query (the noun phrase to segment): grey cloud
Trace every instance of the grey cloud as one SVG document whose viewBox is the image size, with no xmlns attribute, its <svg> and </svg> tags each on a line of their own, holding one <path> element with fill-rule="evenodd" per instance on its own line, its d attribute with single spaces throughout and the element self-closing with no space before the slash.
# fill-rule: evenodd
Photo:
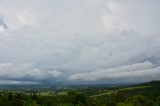
<svg viewBox="0 0 160 106">
<path fill-rule="evenodd" d="M 6 24 L 2 18 L 0 16 L 0 27 L 1 25 L 4 29 L 8 29 L 7 25 Z"/>
<path fill-rule="evenodd" d="M 70 81 L 71 80 L 75 81 L 73 80 L 86 81 L 91 81 L 106 80 L 110 80 L 121 79 L 121 80 L 119 80 L 120 83 L 121 81 L 122 80 L 124 81 L 125 78 L 126 81 L 124 82 L 130 81 L 135 81 L 135 82 L 139 80 L 141 81 L 154 80 L 159 80 L 160 70 L 159 72 L 160 67 L 153 67 L 153 64 L 151 62 L 147 61 L 143 63 L 138 63 L 131 65 L 129 65 L 118 67 L 113 68 L 109 69 L 103 69 L 94 71 L 87 73 L 83 73 L 75 74 L 70 77 Z"/>
<path fill-rule="evenodd" d="M 3 80 L 3 79 L 8 80 L 12 80 L 10 79 L 17 81 L 15 80 L 21 81 L 19 80 L 24 80 L 26 79 L 30 81 L 33 80 L 38 81 L 36 82 L 43 80 L 52 79 L 60 77 L 63 73 L 57 70 L 45 70 L 45 71 L 34 67 L 30 64 L 19 64 L 19 65 L 8 63 L 2 63 L 4 64 L 0 64 L 0 79 Z M 25 78 L 27 77 L 30 79 Z"/>
<path fill-rule="evenodd" d="M 159 54 L 160 50 L 158 49 L 160 44 L 159 43 L 159 38 L 157 35 L 151 36 L 146 36 L 133 32 L 124 32 L 120 34 L 119 37 L 115 37 L 114 39 L 108 39 L 104 37 L 104 41 L 99 39 L 101 37 L 97 37 L 97 42 L 101 43 L 100 44 L 95 46 L 89 45 L 90 46 L 87 45 L 80 50 L 80 52 L 77 57 L 74 58 L 74 60 L 71 60 L 62 67 L 67 68 L 74 70 L 86 71 L 90 71 L 102 68 L 110 68 L 127 64 L 133 64 L 137 62 L 142 62 L 149 59 L 154 58 Z"/>
<path fill-rule="evenodd" d="M 107 69 L 112 69 L 115 67 L 125 66 L 128 64 L 137 64 L 149 60 L 154 66 L 159 67 L 160 49 L 159 24 L 159 0 L 141 0 L 143 1 L 136 0 L 132 1 L 124 0 L 120 1 L 116 0 L 99 0 L 101 1 L 93 0 L 71 0 L 67 1 L 63 0 L 58 1 L 56 0 L 26 0 L 16 0 L 12 2 L 8 0 L 0 0 L 0 16 L 3 16 L 8 28 L 6 32 L 0 34 L 6 36 L 0 36 L 0 64 L 8 63 L 12 63 L 13 66 L 7 66 L 13 68 L 1 69 L 1 73 L 0 79 L 5 79 L 9 78 L 23 80 L 29 79 L 36 80 L 61 80 L 65 81 L 71 76 L 80 73 L 91 73 L 95 70 Z M 26 66 L 28 63 L 33 65 L 29 66 Z M 13 74 L 17 74 L 14 78 Z M 90 79 L 94 79 L 92 76 Z"/>
<path fill-rule="evenodd" d="M 3 85 L 11 85 L 9 84 L 14 85 L 29 85 L 33 84 L 31 85 L 36 84 L 42 84 L 38 82 L 36 82 L 30 81 L 32 82 L 28 81 L 23 81 L 9 80 L 0 80 L 0 84 Z"/>
<path fill-rule="evenodd" d="M 124 0 L 121 1 L 115 0 L 108 3 L 109 10 L 111 11 L 108 15 L 108 12 L 105 16 L 104 14 L 104 18 L 103 18 L 105 26 L 106 26 L 106 30 L 114 32 L 113 31 L 117 32 L 118 31 L 128 30 L 135 31 L 146 35 L 151 34 L 159 34 L 159 29 L 158 31 L 159 23 L 158 25 L 157 21 L 160 16 L 159 12 L 158 14 L 159 5 L 158 5 L 160 2 L 157 0 L 149 1 L 151 0 L 140 0 L 142 1 L 136 0 L 132 1 Z"/>
</svg>

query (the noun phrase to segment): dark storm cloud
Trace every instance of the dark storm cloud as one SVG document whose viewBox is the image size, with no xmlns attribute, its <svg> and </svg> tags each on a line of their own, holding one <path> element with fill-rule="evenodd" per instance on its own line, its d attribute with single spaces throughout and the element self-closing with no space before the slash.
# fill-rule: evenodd
<svg viewBox="0 0 160 106">
<path fill-rule="evenodd" d="M 133 81 L 134 79 L 130 77 L 133 74 L 140 80 L 144 81 L 158 79 L 157 75 L 159 75 L 160 42 L 159 29 L 160 25 L 159 0 L 136 0 L 132 1 L 128 0 L 98 0 L 71 0 L 67 1 L 63 0 L 59 1 L 55 0 L 45 0 L 47 1 L 39 0 L 16 0 L 12 1 L 6 0 L 0 0 L 0 16 L 4 16 L 4 20 L 0 18 L 0 77 L 2 83 L 8 82 L 5 80 L 13 80 L 13 83 L 20 83 L 15 80 L 22 81 L 34 81 L 38 83 L 45 81 L 51 82 L 52 81 L 94 81 L 96 82 L 101 80 L 106 81 L 120 81 L 116 79 Z M 138 64 L 149 66 L 148 68 L 144 67 L 134 71 Z M 127 67 L 126 72 L 116 71 L 118 70 L 122 70 Z M 108 72 L 109 69 L 112 72 Z"/>
</svg>

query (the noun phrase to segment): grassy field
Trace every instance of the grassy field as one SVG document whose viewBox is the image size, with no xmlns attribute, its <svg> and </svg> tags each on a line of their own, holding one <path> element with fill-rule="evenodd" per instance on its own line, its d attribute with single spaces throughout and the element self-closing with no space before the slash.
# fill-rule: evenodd
<svg viewBox="0 0 160 106">
<path fill-rule="evenodd" d="M 105 90 L 103 91 L 105 92 L 94 95 L 90 96 L 93 97 L 98 97 L 108 95 L 108 96 L 112 94 L 113 93 L 115 93 L 121 91 L 129 91 L 142 89 L 152 87 L 150 86 L 134 86 L 132 87 L 126 87 L 113 90 Z"/>
<path fill-rule="evenodd" d="M 136 85 L 120 86 L 104 88 L 105 87 L 99 88 L 95 87 L 91 88 L 81 88 L 69 89 L 65 89 L 41 88 L 37 88 L 34 92 L 31 87 L 30 89 L 33 91 L 30 91 L 23 89 L 19 89 L 15 91 L 15 88 L 12 92 L 12 89 L 2 90 L 0 92 L 0 106 L 160 106 L 160 81 L 158 82 L 152 81 L 154 82 L 145 83 Z"/>
</svg>

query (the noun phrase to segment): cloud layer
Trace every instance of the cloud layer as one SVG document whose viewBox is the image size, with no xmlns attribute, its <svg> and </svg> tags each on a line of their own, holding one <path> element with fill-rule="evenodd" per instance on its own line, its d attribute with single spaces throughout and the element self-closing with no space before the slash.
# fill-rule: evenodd
<svg viewBox="0 0 160 106">
<path fill-rule="evenodd" d="M 59 77 L 62 73 L 56 70 L 51 70 L 43 71 L 37 68 L 35 68 L 31 65 L 29 64 L 22 64 L 17 66 L 17 65 L 9 63 L 3 63 L 5 64 L 0 64 L 0 78 L 8 80 L 6 79 L 18 79 L 22 80 L 24 78 L 25 81 L 28 77 L 29 79 L 27 80 L 41 80 L 48 79 L 52 78 Z"/>
<path fill-rule="evenodd" d="M 159 0 L 136 0 L 132 1 L 126 0 L 81 0 L 58 0 L 16 0 L 12 1 L 6 0 L 0 0 L 0 82 L 4 83 L 11 80 L 18 83 L 22 81 L 27 83 L 32 81 L 38 83 L 49 82 L 81 81 L 95 82 L 96 83 L 103 80 L 104 83 L 121 82 L 129 81 L 131 82 L 136 81 L 132 78 L 136 77 L 138 81 L 145 81 L 157 79 L 158 80 L 160 60 L 160 33 L 159 29 L 160 25 Z"/>
<path fill-rule="evenodd" d="M 113 82 L 116 79 L 120 81 L 121 82 L 133 82 L 144 81 L 153 80 L 157 80 L 159 79 L 160 71 L 159 72 L 160 68 L 160 67 L 153 67 L 153 64 L 147 61 L 143 63 L 138 63 L 131 65 L 127 65 L 114 68 L 108 69 L 103 69 L 90 72 L 86 73 L 81 73 L 72 75 L 70 78 L 70 80 L 74 80 L 87 81 L 92 81 L 103 80 L 107 80 L 108 82 L 108 80 Z"/>
</svg>

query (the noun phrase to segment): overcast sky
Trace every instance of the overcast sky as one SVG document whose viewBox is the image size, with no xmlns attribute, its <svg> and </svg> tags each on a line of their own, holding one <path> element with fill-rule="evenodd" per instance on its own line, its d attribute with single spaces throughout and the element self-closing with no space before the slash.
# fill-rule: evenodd
<svg viewBox="0 0 160 106">
<path fill-rule="evenodd" d="M 132 82 L 138 82 L 156 80 L 160 80 L 160 4 L 160 0 L 12 0 L 0 0 L 0 84 L 35 84 L 52 83 L 50 84 L 67 82 L 78 83 L 82 82 L 93 83 L 109 83 Z"/>
</svg>

